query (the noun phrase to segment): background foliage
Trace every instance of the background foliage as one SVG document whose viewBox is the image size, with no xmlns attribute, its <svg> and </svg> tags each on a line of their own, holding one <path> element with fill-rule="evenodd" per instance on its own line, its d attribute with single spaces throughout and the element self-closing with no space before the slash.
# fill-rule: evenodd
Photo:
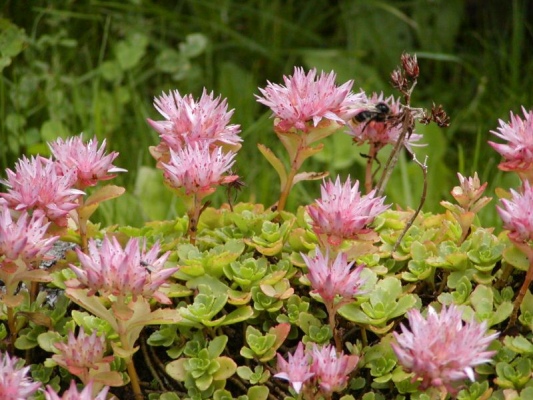
<svg viewBox="0 0 533 400">
<path fill-rule="evenodd" d="M 509 110 L 520 113 L 520 105 L 532 108 L 531 5 L 527 0 L 500 1 L 426 0 L 396 1 L 255 0 L 107 1 L 7 1 L 0 8 L 0 69 L 0 170 L 10 167 L 21 154 L 47 154 L 46 141 L 84 132 L 86 137 L 107 138 L 110 148 L 122 153 L 116 164 L 131 171 L 120 178 L 129 190 L 126 196 L 104 208 L 99 217 L 103 222 L 141 225 L 145 220 L 171 218 L 180 210 L 169 193 L 160 183 L 161 179 L 147 150 L 159 140 L 145 122 L 147 117 L 160 118 L 151 104 L 153 97 L 173 89 L 198 96 L 204 87 L 228 98 L 230 107 L 235 109 L 233 123 L 241 123 L 244 145 L 237 158 L 237 170 L 247 185 L 237 199 L 272 204 L 277 196 L 278 179 L 256 148 L 257 141 L 272 147 L 278 146 L 266 108 L 256 103 L 253 94 L 269 80 L 277 83 L 297 65 L 337 71 L 339 83 L 354 78 L 354 88 L 393 93 L 387 79 L 403 51 L 418 54 L 422 71 L 413 104 L 429 108 L 432 102 L 443 104 L 453 121 L 447 130 L 419 128 L 429 146 L 417 150 L 417 155 L 429 154 L 429 194 L 425 210 L 437 210 L 441 201 L 456 183 L 456 171 L 469 175 L 478 170 L 482 181 L 490 181 L 490 187 L 517 185 L 510 174 L 504 177 L 497 171 L 498 156 L 486 143 L 499 118 L 508 119 Z M 347 135 L 329 137 L 325 152 L 304 166 L 308 170 L 328 170 L 332 173 L 362 178 L 365 149 L 352 146 Z M 387 193 L 390 202 L 416 207 L 421 189 L 421 172 L 411 163 L 404 161 L 391 181 Z M 314 201 L 320 184 L 308 182 L 296 186 L 289 207 Z M 498 222 L 493 206 L 482 218 L 489 224 Z M 226 201 L 222 192 L 214 203 Z"/>
</svg>

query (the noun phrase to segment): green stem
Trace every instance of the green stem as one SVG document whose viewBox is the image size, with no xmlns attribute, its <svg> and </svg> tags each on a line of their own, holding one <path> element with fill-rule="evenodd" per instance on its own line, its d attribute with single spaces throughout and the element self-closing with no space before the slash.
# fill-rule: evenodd
<svg viewBox="0 0 533 400">
<path fill-rule="evenodd" d="M 297 170 L 295 167 L 295 163 L 292 163 L 290 172 L 289 172 L 285 186 L 282 191 L 279 199 L 277 207 L 277 211 L 279 212 L 283 211 L 286 205 L 286 202 L 291 189 L 293 184 L 294 178 L 296 176 Z"/>
<path fill-rule="evenodd" d="M 7 306 L 8 328 L 9 328 L 10 336 L 11 339 L 8 344 L 8 351 L 12 354 L 14 351 L 14 344 L 17 337 L 16 324 L 13 307 L 11 307 Z"/>
<path fill-rule="evenodd" d="M 362 343 L 363 347 L 366 347 L 368 344 L 368 339 L 366 329 L 366 327 L 362 325 L 360 326 L 361 330 L 361 335 Z"/>
<path fill-rule="evenodd" d="M 293 157 L 291 154 L 291 165 L 289 173 L 288 173 L 285 185 L 281 192 L 279 200 L 277 206 L 277 211 L 280 212 L 284 210 L 285 208 L 288 196 L 293 185 L 294 179 L 305 158 L 300 158 L 302 157 L 301 152 L 306 146 L 304 137 L 301 135 L 298 141 L 298 146 L 296 152 Z"/>
<path fill-rule="evenodd" d="M 128 334 L 128 324 L 124 320 L 114 317 L 117 325 L 117 330 L 120 340 L 120 347 L 129 355 L 121 357 L 126 361 L 127 370 L 135 400 L 142 400 L 144 397 L 141 390 L 139 378 L 133 360 L 133 349 L 137 338 L 130 338 Z M 116 301 L 119 308 L 127 307 L 126 299 L 124 295 L 118 295 Z"/>
<path fill-rule="evenodd" d="M 135 367 L 132 354 L 125 359 L 127 366 L 127 371 L 129 376 L 132 389 L 135 399 L 140 400 L 144 399 L 141 389 L 140 385 L 140 381 Z M 118 331 L 122 348 L 127 351 L 132 350 L 132 345 L 130 345 L 127 335 L 125 331 L 123 322 L 117 318 Z"/>
</svg>

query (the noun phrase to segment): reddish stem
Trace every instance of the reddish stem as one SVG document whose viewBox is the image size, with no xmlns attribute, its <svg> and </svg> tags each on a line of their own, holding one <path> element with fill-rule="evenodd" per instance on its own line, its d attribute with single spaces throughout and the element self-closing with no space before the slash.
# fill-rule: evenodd
<svg viewBox="0 0 533 400">
<path fill-rule="evenodd" d="M 367 160 L 365 172 L 365 189 L 367 194 L 370 193 L 373 188 L 373 176 L 372 167 L 377 154 L 377 148 L 376 146 L 373 142 L 370 146 L 369 152 L 367 156 Z"/>
<path fill-rule="evenodd" d="M 191 244 L 195 245 L 198 223 L 201 211 L 202 210 L 201 197 L 195 194 L 193 197 L 193 203 L 191 207 L 187 213 L 189 218 L 188 231 L 187 233 Z"/>
<path fill-rule="evenodd" d="M 514 302 L 513 312 L 512 313 L 509 321 L 508 328 L 513 326 L 516 322 L 520 306 L 528 290 L 530 284 L 533 279 L 533 250 L 529 244 L 525 243 L 520 243 L 514 242 L 515 246 L 521 250 L 527 257 L 529 262 L 529 267 L 525 277 L 524 281 L 516 298 Z"/>
<path fill-rule="evenodd" d="M 78 225 L 80 237 L 81 244 L 81 248 L 84 253 L 87 253 L 88 248 L 87 225 L 88 220 L 84 217 L 80 216 L 79 212 L 78 215 Z M 78 210 L 82 210 L 84 206 L 84 201 L 83 197 L 80 197 L 79 200 Z"/>
</svg>

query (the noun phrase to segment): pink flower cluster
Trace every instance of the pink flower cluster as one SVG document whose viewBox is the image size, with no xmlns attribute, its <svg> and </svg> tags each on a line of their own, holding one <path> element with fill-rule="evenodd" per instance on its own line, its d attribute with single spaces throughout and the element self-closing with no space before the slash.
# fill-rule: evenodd
<svg viewBox="0 0 533 400">
<path fill-rule="evenodd" d="M 67 286 L 73 288 L 89 288 L 89 294 L 97 293 L 107 297 L 111 295 L 126 297 L 131 296 L 134 302 L 138 296 L 154 298 L 161 303 L 170 304 L 170 299 L 158 289 L 165 283 L 167 278 L 179 269 L 177 267 L 165 269 L 164 265 L 170 253 L 157 258 L 160 248 L 157 242 L 149 251 L 145 251 L 145 245 L 141 246 L 139 238 L 131 238 L 123 249 L 116 238 L 105 237 L 100 248 L 96 240 L 89 240 L 89 254 L 84 254 L 80 249 L 76 249 L 81 266 L 69 265 L 78 278 L 67 282 Z"/>
<path fill-rule="evenodd" d="M 197 102 L 191 95 L 183 96 L 176 90 L 167 95 L 163 93 L 161 97 L 155 99 L 154 104 L 165 120 L 161 121 L 154 121 L 148 118 L 148 123 L 159 133 L 161 141 L 159 145 L 150 149 L 152 154 L 157 161 L 157 167 L 163 170 L 166 183 L 173 189 L 184 191 L 186 196 L 196 195 L 201 198 L 213 192 L 217 186 L 229 183 L 238 179 L 237 175 L 230 174 L 231 168 L 234 163 L 235 151 L 239 149 L 242 139 L 238 136 L 241 128 L 237 125 L 228 125 L 234 110 L 227 111 L 227 102 L 219 97 L 214 98 L 213 93 L 208 94 L 205 89 L 201 97 Z"/>
<path fill-rule="evenodd" d="M 355 369 L 359 361 L 359 357 L 355 355 L 351 355 L 337 354 L 333 346 L 328 345 L 321 348 L 314 344 L 311 350 L 304 351 L 304 346 L 300 341 L 294 354 L 289 354 L 287 362 L 279 353 L 277 354 L 278 372 L 273 376 L 282 379 L 287 380 L 296 392 L 300 393 L 305 385 L 312 387 L 318 387 L 324 395 L 329 396 L 335 392 L 340 392 L 346 387 L 350 373 Z"/>
<path fill-rule="evenodd" d="M 354 262 L 347 263 L 347 253 L 339 253 L 334 260 L 330 260 L 328 252 L 324 255 L 317 247 L 315 256 L 311 258 L 301 254 L 307 266 L 309 271 L 307 275 L 313 288 L 313 292 L 319 294 L 325 303 L 337 308 L 352 301 L 356 295 L 360 295 L 364 293 L 361 288 L 364 282 L 360 275 L 365 266 L 361 265 L 351 271 Z M 336 296 L 341 298 L 335 303 Z"/>
<path fill-rule="evenodd" d="M 374 219 L 378 215 L 390 207 L 384 204 L 385 197 L 376 197 L 374 191 L 362 196 L 359 190 L 359 182 L 356 180 L 353 186 L 349 177 L 344 184 L 341 184 L 339 176 L 334 183 L 330 180 L 324 182 L 321 187 L 321 199 L 316 201 L 316 203 L 307 207 L 308 212 L 312 220 L 312 225 L 315 232 L 319 235 L 326 235 L 328 239 L 328 243 L 335 246 L 339 245 L 344 239 L 355 239 L 360 235 L 370 232 L 368 226 Z"/>
<path fill-rule="evenodd" d="M 346 133 L 353 137 L 354 142 L 359 145 L 367 143 L 374 144 L 378 149 L 388 144 L 394 145 L 397 141 L 402 131 L 402 125 L 388 121 L 372 121 L 355 124 L 348 124 L 349 128 Z M 400 99 L 396 99 L 392 96 L 385 99 L 383 93 L 374 93 L 369 97 L 364 99 L 365 103 L 372 104 L 385 103 L 389 107 L 391 115 L 397 114 L 401 112 Z M 420 134 L 412 133 L 406 140 L 406 146 L 410 147 L 423 138 Z"/>
<path fill-rule="evenodd" d="M 328 74 L 323 72 L 317 77 L 317 69 L 311 69 L 306 76 L 303 68 L 295 67 L 293 75 L 283 77 L 285 85 L 276 84 L 269 82 L 266 88 L 260 88 L 261 96 L 257 96 L 257 101 L 270 108 L 277 119 L 276 130 L 282 132 L 286 132 L 296 129 L 307 133 L 311 127 L 317 127 L 322 120 L 334 121 L 341 125 L 345 125 L 364 105 L 364 93 L 355 94 L 351 92 L 353 81 L 349 81 L 338 87 L 335 83 L 336 75 L 332 72 Z"/>
<path fill-rule="evenodd" d="M 408 311 L 410 330 L 401 324 L 402 334 L 394 333 L 396 343 L 390 343 L 401 365 L 408 371 L 414 373 L 414 379 L 421 378 L 421 388 L 434 387 L 444 387 L 451 393 L 455 393 L 456 389 L 452 383 L 468 378 L 474 382 L 474 374 L 473 367 L 490 361 L 495 352 L 486 350 L 493 340 L 497 338 L 498 333 L 487 335 L 487 323 L 467 322 L 462 322 L 462 313 L 454 304 L 448 307 L 444 306 L 439 315 L 430 305 L 426 320 L 419 311 L 414 309 Z"/>
<path fill-rule="evenodd" d="M 227 99 L 221 100 L 220 96 L 215 99 L 213 93 L 208 93 L 205 89 L 197 103 L 191 95 L 181 96 L 177 89 L 154 100 L 155 107 L 166 120 L 160 121 L 154 121 L 148 118 L 148 122 L 159 134 L 162 141 L 159 148 L 160 152 L 165 152 L 169 149 L 176 151 L 190 144 L 200 142 L 206 142 L 210 145 L 229 145 L 237 149 L 242 140 L 239 135 L 240 131 L 239 125 L 230 125 L 229 122 L 234 110 L 227 111 Z"/>
<path fill-rule="evenodd" d="M 21 362 L 15 357 L 10 357 L 9 354 L 0 352 L 0 399 L 5 400 L 26 400 L 40 388 L 41 384 L 40 382 L 34 382 L 27 376 L 30 368 L 29 366 L 25 367 L 21 367 Z"/>
<path fill-rule="evenodd" d="M 170 159 L 168 163 L 162 163 L 165 180 L 172 188 L 179 188 L 183 189 L 186 195 L 197 194 L 203 197 L 214 192 L 217 186 L 232 182 L 239 177 L 236 175 L 223 175 L 230 170 L 234 162 L 235 153 L 232 152 L 224 153 L 221 147 L 217 147 L 212 150 L 206 142 L 196 142 L 186 147 L 175 150 L 170 149 Z"/>
<path fill-rule="evenodd" d="M 57 168 L 54 160 L 39 157 L 28 159 L 24 156 L 17 163 L 14 171 L 7 169 L 7 180 L 0 181 L 8 187 L 8 192 L 0 194 L 7 202 L 9 207 L 18 211 L 32 211 L 37 214 L 43 214 L 51 221 L 55 222 L 60 226 L 66 226 L 68 213 L 78 206 L 77 198 L 85 193 L 74 188 L 75 180 L 75 171 L 71 170 L 63 175 L 57 172 Z"/>
<path fill-rule="evenodd" d="M 532 207 L 533 201 L 533 188 L 527 180 L 523 182 L 522 191 L 520 192 L 511 189 L 511 199 L 501 199 L 503 207 L 497 206 L 498 212 L 503 221 L 504 228 L 510 231 L 509 238 L 514 241 L 520 243 L 533 240 L 533 211 Z"/>
<path fill-rule="evenodd" d="M 72 379 L 69 389 L 64 392 L 62 396 L 59 396 L 51 386 L 47 386 L 47 388 L 44 394 L 46 400 L 104 400 L 108 399 L 107 394 L 109 390 L 109 386 L 104 388 L 94 397 L 92 393 L 93 389 L 93 381 L 89 382 L 82 390 L 81 392 L 78 392 L 75 381 Z"/>
<path fill-rule="evenodd" d="M 318 383 L 322 393 L 329 394 L 342 391 L 346 386 L 348 381 L 349 375 L 356 367 L 359 361 L 359 357 L 355 355 L 350 355 L 338 354 L 333 346 L 329 345 L 320 348 L 314 343 L 311 354 L 312 360 L 311 367 L 311 371 L 314 375 L 315 379 Z"/>
<path fill-rule="evenodd" d="M 78 336 L 74 336 L 74 332 L 69 332 L 67 343 L 56 343 L 55 346 L 59 352 L 51 357 L 57 364 L 66 369 L 72 374 L 78 376 L 84 382 L 88 382 L 90 377 L 89 373 L 91 369 L 97 370 L 102 365 L 112 362 L 114 358 L 113 356 L 104 357 L 106 349 L 106 338 L 102 335 L 98 337 L 96 331 L 89 335 L 86 334 L 83 328 L 80 328 Z"/>
<path fill-rule="evenodd" d="M 118 151 L 105 155 L 106 143 L 106 139 L 103 140 L 99 149 L 96 137 L 84 143 L 81 135 L 76 137 L 72 137 L 64 141 L 60 138 L 55 142 L 49 144 L 52 153 L 56 160 L 56 167 L 59 171 L 59 175 L 67 175 L 71 170 L 75 172 L 76 181 L 74 186 L 81 189 L 95 185 L 100 181 L 109 180 L 115 177 L 117 172 L 127 172 L 126 170 L 115 166 L 111 163 L 119 156 Z"/>
<path fill-rule="evenodd" d="M 5 204 L 0 206 L 0 254 L 3 258 L 0 264 L 5 266 L 19 259 L 26 263 L 30 267 L 36 267 L 36 265 L 31 265 L 36 261 L 42 259 L 47 252 L 51 249 L 54 243 L 59 238 L 56 236 L 50 237 L 46 237 L 46 233 L 49 223 L 45 223 L 45 219 L 44 215 L 33 214 L 31 217 L 24 211 L 15 222 L 13 219 L 11 212 Z"/>
<path fill-rule="evenodd" d="M 22 361 L 14 357 L 10 357 L 9 354 L 0 352 L 0 399 L 5 400 L 26 400 L 31 398 L 38 391 L 41 386 L 41 382 L 34 382 L 27 376 L 30 368 L 21 366 Z M 46 400 L 106 400 L 109 387 L 104 387 L 97 396 L 93 396 L 93 382 L 89 381 L 82 391 L 78 392 L 75 381 L 72 380 L 69 389 L 60 396 L 51 386 L 47 386 L 44 396 Z"/>
<path fill-rule="evenodd" d="M 504 161 L 499 164 L 499 168 L 505 171 L 513 171 L 518 173 L 529 180 L 533 177 L 533 110 L 528 112 L 523 106 L 522 109 L 524 119 L 510 112 L 510 123 L 499 120 L 500 126 L 496 131 L 490 131 L 497 137 L 507 141 L 507 143 L 497 143 L 489 141 L 489 144 L 499 153 L 503 156 Z"/>
<path fill-rule="evenodd" d="M 94 185 L 99 181 L 114 178 L 114 173 L 126 171 L 111 164 L 118 155 L 115 151 L 109 155 L 105 156 L 105 140 L 99 149 L 96 139 L 90 140 L 86 145 L 79 136 L 65 140 L 59 139 L 50 145 L 51 150 L 56 159 L 47 159 L 40 156 L 30 158 L 22 157 L 17 163 L 14 170 L 6 169 L 7 179 L 0 181 L 4 185 L 8 188 L 7 193 L 0 193 L 0 198 L 12 209 L 18 211 L 26 211 L 44 215 L 49 220 L 62 227 L 66 227 L 68 214 L 79 206 L 78 198 L 86 193 L 78 189 Z"/>
</svg>

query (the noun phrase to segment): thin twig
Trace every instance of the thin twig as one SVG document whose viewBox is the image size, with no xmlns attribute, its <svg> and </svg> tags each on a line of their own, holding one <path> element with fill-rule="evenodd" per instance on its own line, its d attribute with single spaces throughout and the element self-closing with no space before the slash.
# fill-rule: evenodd
<svg viewBox="0 0 533 400">
<path fill-rule="evenodd" d="M 404 145 L 405 140 L 409 129 L 408 128 L 407 120 L 404 113 L 402 117 L 402 131 L 398 139 L 395 144 L 393 149 L 385 165 L 383 172 L 379 181 L 376 187 L 376 197 L 383 196 L 384 191 L 388 181 L 397 162 L 400 150 Z"/>
<path fill-rule="evenodd" d="M 406 138 L 409 138 L 414 129 L 414 121 L 416 110 L 412 110 L 410 106 L 411 98 L 414 89 L 417 84 L 417 80 L 415 76 L 409 89 L 400 89 L 403 94 L 405 104 L 401 112 L 396 116 L 397 120 L 396 123 L 401 123 L 402 125 L 401 132 L 388 159 L 380 179 L 376 187 L 376 196 L 383 196 L 386 185 L 398 160 L 400 150 L 405 146 Z"/>
<path fill-rule="evenodd" d="M 143 356 L 146 365 L 150 371 L 153 378 L 158 382 L 159 386 L 162 390 L 169 390 L 159 376 L 155 368 L 152 364 L 147 348 L 144 338 L 141 338 L 140 343 Z"/>
<path fill-rule="evenodd" d="M 376 162 L 377 166 L 377 167 L 373 173 L 372 174 L 372 181 L 374 181 L 376 177 L 382 166 L 380 161 L 377 157 L 373 160 Z"/>
<path fill-rule="evenodd" d="M 270 400 L 272 395 L 273 396 L 273 400 L 281 398 L 285 398 L 288 394 L 283 388 L 287 386 L 286 385 L 280 381 L 276 380 L 269 380 L 264 383 L 267 386 L 271 392 L 272 391 L 276 392 L 275 394 L 279 397 L 275 397 L 272 393 L 269 394 L 269 398 Z M 272 376 L 276 374 L 279 371 L 277 371 L 273 368 L 267 364 L 263 366 L 268 370 L 269 370 Z"/>
<path fill-rule="evenodd" d="M 425 158 L 424 163 L 420 163 L 417 159 L 415 154 L 411 150 L 407 149 L 411 155 L 414 162 L 421 168 L 423 175 L 423 188 L 421 197 L 419 205 L 417 209 L 406 225 L 404 229 L 399 237 L 396 242 L 393 248 L 392 253 L 396 251 L 398 247 L 406 233 L 413 224 L 415 220 L 419 214 L 425 202 L 427 194 L 427 155 Z"/>
<path fill-rule="evenodd" d="M 244 393 L 246 392 L 246 387 L 239 376 L 237 374 L 236 378 L 235 376 L 233 376 L 227 379 L 235 385 Z"/>
<path fill-rule="evenodd" d="M 183 389 L 183 386 L 179 384 L 176 380 L 167 373 L 165 366 L 158 356 L 153 346 L 148 346 L 148 350 L 150 353 L 151 359 L 152 361 L 162 374 L 162 378 L 165 380 L 167 387 L 170 387 L 172 391 L 178 391 Z"/>
</svg>

